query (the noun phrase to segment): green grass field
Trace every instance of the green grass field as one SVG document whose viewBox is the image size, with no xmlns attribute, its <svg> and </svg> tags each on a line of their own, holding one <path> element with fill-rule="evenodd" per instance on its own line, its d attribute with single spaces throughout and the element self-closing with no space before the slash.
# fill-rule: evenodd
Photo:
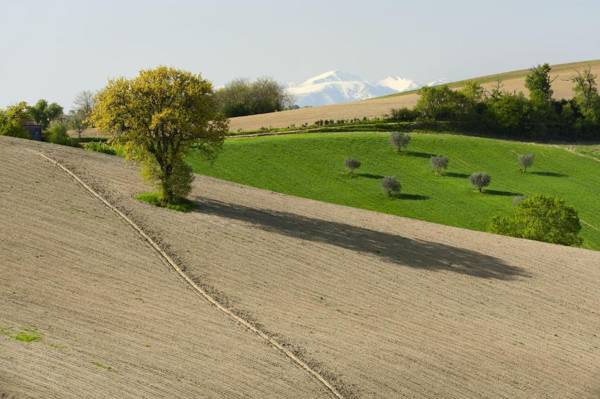
<svg viewBox="0 0 600 399">
<path fill-rule="evenodd" d="M 486 231 L 491 218 L 495 215 L 511 212 L 514 196 L 541 193 L 554 195 L 564 199 L 578 211 L 583 223 L 582 236 L 586 247 L 600 250 L 600 164 L 593 159 L 585 158 L 556 147 L 455 135 L 415 133 L 406 153 L 399 155 L 389 146 L 387 133 L 328 133 L 230 139 L 226 141 L 223 152 L 212 166 L 192 151 L 188 159 L 196 172 L 248 185 L 303 197 L 472 229 Z M 484 171 L 492 175 L 492 183 L 483 195 L 471 187 L 467 177 L 475 171 Z M 388 199 L 381 187 L 381 177 L 395 175 L 402 183 L 402 197 Z M 449 156 L 450 166 L 445 176 L 436 176 L 432 171 L 429 158 L 432 154 Z M 530 152 L 536 155 L 535 164 L 527 174 L 521 174 L 517 164 L 517 155 Z M 344 170 L 344 160 L 349 157 L 359 159 L 363 164 L 352 179 Z"/>
</svg>

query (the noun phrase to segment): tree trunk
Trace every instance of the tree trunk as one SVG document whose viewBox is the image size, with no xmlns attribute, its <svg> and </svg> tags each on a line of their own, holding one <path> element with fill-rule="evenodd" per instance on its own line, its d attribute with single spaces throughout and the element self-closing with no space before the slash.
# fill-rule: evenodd
<svg viewBox="0 0 600 399">
<path fill-rule="evenodd" d="M 171 180 L 173 169 L 171 165 L 165 165 L 162 169 L 162 175 L 160 180 L 161 192 L 162 199 L 165 204 L 170 204 L 174 203 L 175 197 L 171 185 Z"/>
</svg>

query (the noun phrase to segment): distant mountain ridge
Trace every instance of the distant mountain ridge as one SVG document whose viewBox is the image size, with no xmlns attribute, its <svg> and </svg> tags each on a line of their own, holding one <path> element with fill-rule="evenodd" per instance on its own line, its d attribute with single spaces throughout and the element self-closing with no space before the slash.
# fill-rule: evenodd
<svg viewBox="0 0 600 399">
<path fill-rule="evenodd" d="M 299 84 L 289 84 L 287 88 L 287 92 L 294 97 L 295 103 L 302 107 L 345 103 L 377 97 L 416 89 L 423 86 L 412 80 L 396 76 L 390 76 L 377 82 L 372 83 L 354 74 L 337 70 L 332 70 L 308 79 Z"/>
</svg>

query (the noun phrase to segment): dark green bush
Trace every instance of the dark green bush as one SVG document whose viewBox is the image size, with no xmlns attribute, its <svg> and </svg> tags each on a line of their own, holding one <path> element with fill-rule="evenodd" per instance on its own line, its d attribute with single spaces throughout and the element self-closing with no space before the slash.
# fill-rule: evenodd
<svg viewBox="0 0 600 399">
<path fill-rule="evenodd" d="M 389 119 L 393 121 L 402 122 L 411 122 L 416 120 L 419 115 L 419 112 L 405 107 L 401 108 L 393 109 L 390 112 Z"/>
</svg>

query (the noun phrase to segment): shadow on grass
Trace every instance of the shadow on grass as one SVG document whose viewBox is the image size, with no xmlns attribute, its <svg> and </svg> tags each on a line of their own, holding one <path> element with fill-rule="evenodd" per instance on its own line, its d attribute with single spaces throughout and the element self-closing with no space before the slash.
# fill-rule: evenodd
<svg viewBox="0 0 600 399">
<path fill-rule="evenodd" d="M 396 194 L 395 198 L 407 200 L 417 200 L 421 201 L 422 200 L 427 200 L 431 198 L 428 196 L 416 194 L 413 194 L 401 193 L 397 195 Z"/>
<path fill-rule="evenodd" d="M 524 194 L 513 192 L 507 191 L 493 190 L 487 189 L 482 192 L 485 194 L 499 196 L 521 196 Z"/>
<path fill-rule="evenodd" d="M 355 176 L 358 177 L 362 177 L 372 179 L 383 179 L 384 177 L 383 175 L 367 173 L 356 173 Z"/>
<path fill-rule="evenodd" d="M 538 176 L 557 177 L 568 177 L 568 175 L 560 173 L 547 171 L 529 171 L 528 174 L 538 175 Z"/>
<path fill-rule="evenodd" d="M 468 174 L 455 172 L 445 172 L 443 175 L 445 176 L 457 178 L 468 178 L 469 176 Z"/>
<path fill-rule="evenodd" d="M 508 264 L 500 259 L 478 252 L 445 244 L 409 238 L 394 234 L 342 223 L 303 216 L 291 213 L 250 207 L 207 199 L 197 199 L 197 207 L 193 211 L 248 223 L 258 229 L 299 239 L 338 247 L 374 256 L 402 267 L 409 267 L 431 271 L 449 271 L 480 278 L 506 280 L 513 280 L 520 277 L 529 277 L 529 274 L 519 267 Z M 339 268 L 344 267 L 344 263 L 340 262 Z"/>
<path fill-rule="evenodd" d="M 430 158 L 433 156 L 435 156 L 435 154 L 425 152 L 411 151 L 405 151 L 400 154 L 404 154 L 410 156 L 424 158 Z"/>
</svg>

